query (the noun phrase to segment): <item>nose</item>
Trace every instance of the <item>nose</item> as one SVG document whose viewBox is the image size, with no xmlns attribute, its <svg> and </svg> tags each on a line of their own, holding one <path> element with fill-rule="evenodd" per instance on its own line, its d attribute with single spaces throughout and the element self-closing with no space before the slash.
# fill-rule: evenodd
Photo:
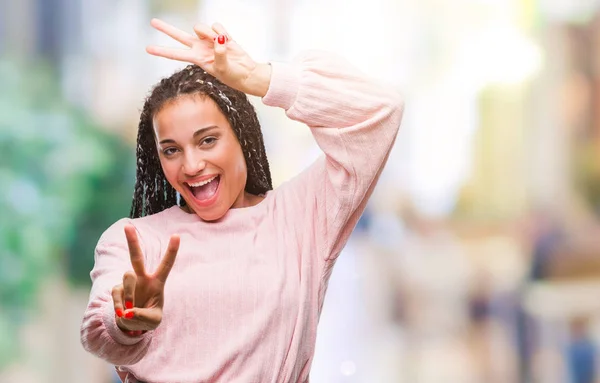
<svg viewBox="0 0 600 383">
<path fill-rule="evenodd" d="M 182 166 L 184 174 L 188 177 L 193 177 L 199 174 L 206 166 L 206 162 L 199 153 L 191 152 L 187 152 L 184 157 L 184 161 Z"/>
</svg>

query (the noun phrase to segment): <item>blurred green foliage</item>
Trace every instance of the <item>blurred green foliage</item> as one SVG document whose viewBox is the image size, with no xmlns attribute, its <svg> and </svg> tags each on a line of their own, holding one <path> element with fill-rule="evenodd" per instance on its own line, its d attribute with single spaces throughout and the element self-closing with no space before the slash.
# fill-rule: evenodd
<svg viewBox="0 0 600 383">
<path fill-rule="evenodd" d="M 89 273 L 93 265 L 93 250 L 101 233 L 116 220 L 128 215 L 135 174 L 134 150 L 121 139 L 99 128 L 85 113 L 67 104 L 61 96 L 57 77 L 51 67 L 32 60 L 27 63 L 0 60 L 0 179 L 2 191 L 0 198 L 0 370 L 18 355 L 18 325 L 24 323 L 26 309 L 36 306 L 36 298 L 45 278 L 52 275 L 67 275 L 72 285 L 90 286 Z"/>
</svg>

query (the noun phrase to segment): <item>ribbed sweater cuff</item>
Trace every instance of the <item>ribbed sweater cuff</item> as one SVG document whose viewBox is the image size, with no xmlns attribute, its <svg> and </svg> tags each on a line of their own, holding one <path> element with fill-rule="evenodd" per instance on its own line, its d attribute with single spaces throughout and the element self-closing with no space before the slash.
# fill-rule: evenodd
<svg viewBox="0 0 600 383">
<path fill-rule="evenodd" d="M 272 68 L 270 85 L 266 94 L 262 99 L 264 104 L 270 106 L 280 107 L 287 110 L 293 105 L 296 99 L 300 82 L 300 68 L 296 65 L 278 62 L 272 62 L 271 64 Z"/>
</svg>

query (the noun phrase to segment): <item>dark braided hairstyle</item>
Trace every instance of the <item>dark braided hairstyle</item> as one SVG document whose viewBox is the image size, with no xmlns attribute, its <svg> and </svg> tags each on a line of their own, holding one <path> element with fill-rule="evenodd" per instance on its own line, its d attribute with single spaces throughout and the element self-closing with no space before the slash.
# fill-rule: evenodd
<svg viewBox="0 0 600 383">
<path fill-rule="evenodd" d="M 168 182 L 163 172 L 158 155 L 153 126 L 153 117 L 166 103 L 183 95 L 199 94 L 212 98 L 229 122 L 241 146 L 247 167 L 247 180 L 244 191 L 254 195 L 259 195 L 273 189 L 269 165 L 266 155 L 261 128 L 254 108 L 245 94 L 225 85 L 196 65 L 188 65 L 187 67 L 160 81 L 152 90 L 146 100 L 141 114 L 138 131 L 136 154 L 137 160 L 136 179 L 130 217 L 135 218 L 157 213 L 178 204 L 177 192 Z M 180 197 L 179 206 L 185 206 L 185 200 Z"/>
</svg>

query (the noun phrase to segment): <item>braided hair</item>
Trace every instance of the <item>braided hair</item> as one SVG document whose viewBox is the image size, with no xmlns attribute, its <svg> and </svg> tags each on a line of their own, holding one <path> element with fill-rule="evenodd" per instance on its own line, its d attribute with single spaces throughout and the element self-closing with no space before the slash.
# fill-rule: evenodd
<svg viewBox="0 0 600 383">
<path fill-rule="evenodd" d="M 254 195 L 263 194 L 272 189 L 272 181 L 261 129 L 255 110 L 245 94 L 226 85 L 196 65 L 188 65 L 187 67 L 162 80 L 152 89 L 143 106 L 138 129 L 136 153 L 136 178 L 130 217 L 136 218 L 157 213 L 175 205 L 185 206 L 185 199 L 177 197 L 177 192 L 168 182 L 163 172 L 158 155 L 153 128 L 153 117 L 167 102 L 183 95 L 200 94 L 211 98 L 228 120 L 241 146 L 247 168 L 247 180 L 244 191 Z"/>
</svg>

